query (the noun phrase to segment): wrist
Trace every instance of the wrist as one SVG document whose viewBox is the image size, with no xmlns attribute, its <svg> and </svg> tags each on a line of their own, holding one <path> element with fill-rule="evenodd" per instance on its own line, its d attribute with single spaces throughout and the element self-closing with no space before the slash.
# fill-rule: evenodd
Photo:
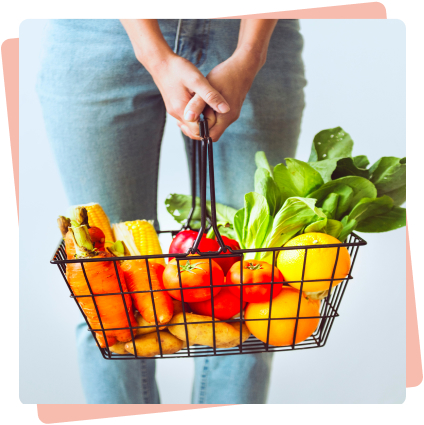
<svg viewBox="0 0 424 425">
<path fill-rule="evenodd" d="M 259 47 L 252 44 L 245 43 L 237 46 L 235 51 L 232 56 L 245 66 L 256 74 L 264 65 L 266 61 L 267 52 L 266 48 Z"/>
<path fill-rule="evenodd" d="M 175 56 L 174 53 L 166 42 L 162 43 L 154 42 L 156 43 L 149 43 L 141 44 L 135 47 L 135 54 L 137 59 L 151 74 L 155 73 L 159 69 L 164 68 L 171 58 Z"/>
</svg>

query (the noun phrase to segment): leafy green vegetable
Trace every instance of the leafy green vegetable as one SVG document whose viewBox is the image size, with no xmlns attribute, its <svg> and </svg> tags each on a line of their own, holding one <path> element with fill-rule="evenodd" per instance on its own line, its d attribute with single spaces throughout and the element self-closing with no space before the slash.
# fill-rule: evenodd
<svg viewBox="0 0 424 425">
<path fill-rule="evenodd" d="M 167 210 L 179 224 L 185 224 L 192 207 L 192 198 L 190 195 L 172 194 L 166 198 L 165 203 Z M 232 225 L 236 211 L 234 208 L 218 203 L 216 203 L 216 213 L 218 225 L 223 226 Z M 191 220 L 191 227 L 194 229 L 199 229 L 200 225 L 201 215 L 200 198 L 196 196 L 196 207 Z M 209 200 L 206 203 L 207 216 L 211 216 L 211 205 Z"/>
<path fill-rule="evenodd" d="M 313 139 L 309 163 L 290 158 L 272 168 L 263 151 L 258 151 L 254 157 L 257 168 L 255 175 L 255 191 L 245 195 L 243 208 L 238 211 L 221 204 L 216 204 L 217 220 L 221 233 L 232 238 L 237 238 L 242 249 L 250 249 L 281 246 L 297 234 L 312 232 L 323 232 L 331 235 L 343 242 L 354 229 L 363 232 L 380 232 L 394 230 L 406 225 L 406 209 L 398 207 L 406 201 L 406 158 L 383 157 L 369 168 L 370 163 L 366 155 L 352 156 L 353 142 L 349 134 L 340 127 L 320 131 Z M 168 210 L 178 222 L 184 224 L 191 209 L 191 196 L 171 194 L 165 202 Z M 191 224 L 194 229 L 200 227 L 200 200 L 196 197 L 196 205 Z M 270 260 L 272 255 L 268 253 L 252 253 L 245 257 Z M 207 202 L 207 213 L 210 217 L 210 202 Z"/>
<path fill-rule="evenodd" d="M 281 205 L 281 193 L 272 176 L 268 170 L 264 168 L 257 168 L 255 175 L 255 192 L 260 194 L 264 196 L 268 203 L 271 215 L 273 216 L 280 209 Z"/>
<path fill-rule="evenodd" d="M 340 184 L 334 188 L 332 193 L 339 195 L 338 203 L 335 216 L 332 218 L 336 218 L 340 220 L 349 208 L 351 204 L 354 194 L 354 190 L 349 186 L 344 184 Z M 320 206 L 320 203 L 317 204 Z"/>
<path fill-rule="evenodd" d="M 192 197 L 187 195 L 175 194 L 170 194 L 165 201 L 165 205 L 168 211 L 179 224 L 185 224 L 192 207 Z M 196 206 L 191 222 L 191 226 L 195 229 L 200 228 L 201 210 L 200 205 L 200 198 L 196 197 Z"/>
<path fill-rule="evenodd" d="M 322 130 L 314 137 L 309 161 L 310 162 L 320 161 L 325 159 L 351 157 L 353 146 L 353 142 L 349 134 L 344 131 L 340 126 L 332 129 Z"/>
<path fill-rule="evenodd" d="M 348 220 L 354 219 L 359 223 L 373 216 L 384 214 L 390 211 L 394 207 L 393 201 L 391 198 L 385 195 L 385 196 L 378 198 L 370 199 L 372 198 L 364 198 L 359 201 L 348 215 Z"/>
<path fill-rule="evenodd" d="M 374 164 L 369 170 L 370 176 L 370 180 L 374 183 L 377 190 L 378 196 L 388 195 L 393 199 L 396 206 L 398 206 L 404 203 L 406 199 L 406 158 L 387 157 L 383 157 Z"/>
<path fill-rule="evenodd" d="M 338 239 L 341 233 L 343 228 L 343 224 L 339 221 L 338 220 L 328 219 L 325 233 L 326 233 Z"/>
<path fill-rule="evenodd" d="M 244 217 L 245 209 L 243 208 L 239 210 L 235 213 L 234 220 L 234 228 L 236 235 L 236 237 L 238 241 L 241 248 L 242 249 L 246 249 L 246 247 L 244 243 Z"/>
<path fill-rule="evenodd" d="M 280 210 L 276 215 L 263 243 L 255 247 L 280 247 L 297 234 L 301 229 L 310 224 L 322 220 L 326 220 L 325 216 L 319 209 L 315 207 L 315 200 L 298 197 L 288 198 Z M 265 252 L 256 253 L 255 258 L 259 260 L 272 261 L 272 253 Z"/>
<path fill-rule="evenodd" d="M 342 177 L 349 176 L 358 176 L 363 177 L 369 179 L 369 171 L 365 168 L 359 168 L 354 162 L 353 158 L 347 157 L 349 158 L 342 158 L 337 161 L 337 166 L 333 173 L 331 177 L 334 180 Z"/>
<path fill-rule="evenodd" d="M 274 169 L 274 176 L 275 182 L 279 189 L 281 194 L 282 200 L 284 203 L 288 198 L 296 196 L 304 197 L 321 186 L 323 182 L 321 175 L 313 168 L 308 164 L 302 161 L 289 158 L 286 158 L 287 167 L 283 164 L 278 164 Z"/>
<path fill-rule="evenodd" d="M 363 197 L 375 198 L 377 195 L 377 191 L 373 184 L 368 180 L 364 178 L 356 176 L 347 176 L 327 183 L 323 185 L 317 190 L 307 196 L 309 198 L 315 198 L 319 202 L 325 199 L 329 194 L 347 186 L 353 190 L 353 195 L 350 200 L 348 207 L 348 210 L 352 209 Z"/>
<path fill-rule="evenodd" d="M 247 248 L 252 248 L 262 246 L 262 243 L 266 235 L 270 221 L 272 218 L 269 213 L 269 207 L 265 197 L 254 192 L 250 192 L 245 195 L 244 217 L 243 230 L 243 236 L 244 246 Z"/>
<path fill-rule="evenodd" d="M 393 209 L 388 212 L 370 217 L 362 221 L 355 229 L 360 232 L 372 233 L 376 233 L 385 232 L 398 229 L 402 227 L 406 226 L 406 210 L 407 209 L 395 206 Z"/>
<path fill-rule="evenodd" d="M 338 159 L 337 158 L 333 159 L 328 159 L 315 162 L 309 162 L 308 164 L 317 171 L 319 172 L 325 184 L 326 183 L 330 181 L 331 181 L 332 175 L 337 166 Z"/>
<path fill-rule="evenodd" d="M 332 219 L 336 217 L 336 213 L 339 201 L 340 195 L 336 193 L 330 193 L 324 200 L 321 207 L 323 212 L 326 214 L 327 218 Z"/>
<path fill-rule="evenodd" d="M 348 235 L 356 228 L 357 224 L 356 220 L 353 219 L 349 220 L 347 215 L 341 220 L 341 225 L 342 223 L 343 227 L 342 231 L 340 232 L 339 239 L 342 242 L 344 242 Z"/>
<path fill-rule="evenodd" d="M 366 169 L 366 168 L 370 163 L 366 155 L 359 155 L 359 156 L 353 157 L 353 161 L 356 167 L 364 169 Z"/>
<path fill-rule="evenodd" d="M 266 157 L 265 152 L 261 151 L 258 151 L 255 155 L 255 161 L 257 168 L 263 168 L 267 170 L 268 170 L 272 178 L 273 178 L 273 171 Z"/>
</svg>

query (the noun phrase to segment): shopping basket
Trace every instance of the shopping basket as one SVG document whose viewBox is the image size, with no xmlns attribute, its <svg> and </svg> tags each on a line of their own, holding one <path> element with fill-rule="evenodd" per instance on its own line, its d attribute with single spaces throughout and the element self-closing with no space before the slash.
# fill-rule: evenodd
<svg viewBox="0 0 424 425">
<path fill-rule="evenodd" d="M 186 253 L 176 254 L 147 255 L 105 258 L 99 259 L 67 259 L 63 240 L 59 245 L 50 263 L 57 265 L 70 291 L 70 297 L 74 299 L 84 318 L 103 357 L 110 360 L 125 360 L 145 358 L 179 358 L 246 354 L 268 352 L 288 351 L 323 347 L 327 341 L 335 318 L 339 316 L 338 311 L 348 283 L 353 278 L 351 273 L 356 259 L 359 246 L 367 245 L 365 241 L 353 232 L 344 243 L 295 247 L 281 247 L 235 250 L 225 245 L 218 229 L 216 215 L 213 155 L 213 144 L 209 135 L 206 121 L 201 120 L 199 124 L 200 128 L 201 140 L 193 142 L 191 157 L 192 208 L 182 230 L 191 229 L 190 225 L 196 206 L 197 183 L 196 168 L 198 168 L 200 192 L 201 222 L 197 238 L 192 246 Z M 127 312 L 128 328 L 105 328 L 102 323 L 96 302 L 96 296 L 120 295 L 125 306 L 125 294 L 142 293 L 150 292 L 155 316 L 156 310 L 153 294 L 157 291 L 169 291 L 170 289 L 153 289 L 150 274 L 148 275 L 150 291 L 123 291 L 116 263 L 125 260 L 144 260 L 148 269 L 148 260 L 171 257 L 176 258 L 178 269 L 184 323 L 178 323 L 179 326 L 184 325 L 186 347 L 173 354 L 165 354 L 163 349 L 159 332 L 163 325 L 159 325 L 156 318 L 155 324 L 147 326 L 132 326 Z M 243 314 L 243 285 L 250 285 L 243 282 L 243 255 L 247 253 L 268 251 L 272 256 L 272 269 L 273 271 L 279 251 L 300 249 L 305 251 L 302 275 L 300 286 L 297 314 L 291 317 L 271 317 L 274 285 L 274 270 L 270 282 L 260 284 L 270 285 L 270 302 L 268 319 L 246 319 Z M 228 257 L 240 257 L 240 315 L 226 321 L 216 319 L 213 307 L 212 277 L 209 285 L 202 288 L 210 288 L 212 309 L 211 320 L 199 322 L 186 322 L 187 306 L 184 302 L 184 292 L 187 288 L 182 287 L 179 263 L 191 254 L 196 254 L 208 260 L 210 266 L 213 259 Z M 301 302 L 303 283 L 312 281 L 304 279 L 306 260 L 309 250 L 317 249 L 336 248 L 337 252 L 331 279 L 319 279 L 330 281 L 328 293 L 320 302 L 319 316 L 303 317 L 299 314 Z M 93 294 L 83 265 L 93 261 L 114 261 L 114 267 L 121 291 L 113 294 Z M 142 327 L 152 327 L 157 334 L 157 341 L 159 346 L 158 355 L 154 357 L 145 357 L 138 355 L 135 346 L 136 330 Z M 104 331 L 130 329 L 135 354 L 117 354 L 111 351 Z M 271 324 L 273 320 L 295 320 L 292 343 L 284 346 L 273 346 L 269 342 Z M 216 325 L 223 322 L 239 324 L 240 340 L 238 345 L 230 348 L 218 348 L 215 336 Z M 83 271 L 90 294 L 75 296 L 65 274 L 68 263 L 80 263 Z M 191 345 L 189 340 L 188 325 L 212 323 L 213 341 L 211 346 Z M 242 325 L 250 320 L 265 320 L 267 324 L 267 337 L 265 343 L 251 335 L 244 343 L 242 337 Z M 350 271 L 340 284 L 333 286 L 334 277 L 341 247 L 346 247 L 351 257 Z M 92 328 L 77 299 L 82 297 L 91 297 L 99 317 L 100 328 Z M 302 342 L 295 344 L 299 321 L 309 319 L 319 319 L 319 323 L 313 334 Z M 199 252 L 199 246 L 202 237 L 212 226 L 220 247 L 217 252 Z M 206 203 L 207 181 L 209 175 L 210 214 L 207 213 Z M 96 338 L 96 332 L 102 332 L 107 347 L 102 348 Z M 158 233 L 170 233 L 173 237 L 181 230 L 162 231 Z M 222 287 L 226 285 L 213 285 L 213 288 Z M 166 326 L 178 326 L 170 324 Z"/>
</svg>

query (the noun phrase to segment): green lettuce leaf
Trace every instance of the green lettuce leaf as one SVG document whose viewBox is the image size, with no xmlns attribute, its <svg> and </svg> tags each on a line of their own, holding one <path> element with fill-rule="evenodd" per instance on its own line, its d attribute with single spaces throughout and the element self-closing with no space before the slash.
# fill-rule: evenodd
<svg viewBox="0 0 424 425">
<path fill-rule="evenodd" d="M 370 179 L 374 184 L 377 190 L 378 196 L 388 195 L 394 200 L 394 204 L 398 206 L 404 203 L 406 199 L 406 158 L 386 157 L 382 157 L 369 169 Z"/>
<path fill-rule="evenodd" d="M 332 180 L 332 175 L 337 166 L 338 158 L 333 158 L 335 159 L 329 159 L 313 162 L 308 162 L 309 165 L 317 171 L 319 172 L 325 184 L 326 183 Z"/>
<path fill-rule="evenodd" d="M 245 195 L 243 218 L 242 240 L 243 244 L 246 249 L 254 248 L 262 246 L 262 243 L 266 235 L 270 221 L 272 218 L 269 213 L 269 207 L 265 197 L 255 192 L 250 192 Z M 236 227 L 237 235 L 239 232 Z"/>
<path fill-rule="evenodd" d="M 274 216 L 279 209 L 282 205 L 281 200 L 281 193 L 272 176 L 268 170 L 264 168 L 258 168 L 255 173 L 255 192 L 263 195 L 266 199 L 269 206 L 270 211 L 270 215 Z"/>
<path fill-rule="evenodd" d="M 262 244 L 255 247 L 261 247 L 265 248 L 270 247 L 281 247 L 305 227 L 313 223 L 324 219 L 322 211 L 315 207 L 315 200 L 298 197 L 292 197 L 287 200 L 274 218 L 271 229 L 269 229 L 266 237 Z M 272 253 L 264 252 L 256 253 L 255 258 L 259 260 L 272 261 Z"/>
<path fill-rule="evenodd" d="M 336 216 L 337 209 L 339 201 L 340 195 L 336 193 L 330 193 L 324 200 L 321 207 L 322 211 L 326 214 L 327 218 L 332 219 L 334 219 Z"/>
<path fill-rule="evenodd" d="M 274 169 L 274 180 L 280 191 L 282 203 L 284 203 L 288 198 L 295 197 L 304 197 L 321 186 L 324 182 L 320 174 L 308 164 L 302 161 L 290 158 L 286 158 L 287 167 L 283 164 L 278 164 Z"/>
<path fill-rule="evenodd" d="M 375 198 L 377 195 L 377 191 L 373 183 L 363 177 L 355 176 L 348 176 L 326 183 L 317 190 L 306 196 L 309 198 L 313 198 L 317 200 L 317 205 L 320 205 L 330 193 L 347 193 L 348 189 L 346 189 L 346 185 L 352 190 L 352 194 L 349 198 L 349 202 L 346 210 L 341 213 L 340 206 L 340 199 L 339 202 L 337 215 L 336 219 L 341 219 L 340 215 L 345 213 L 352 209 L 362 198 Z"/>
<path fill-rule="evenodd" d="M 334 158 L 352 157 L 353 142 L 349 134 L 344 131 L 340 126 L 335 128 L 320 131 L 314 138 L 311 151 L 310 157 L 308 162 L 314 162 Z"/>
<path fill-rule="evenodd" d="M 369 198 L 364 198 L 359 201 L 348 215 L 348 220 L 354 219 L 359 223 L 371 217 L 384 214 L 392 210 L 394 206 L 393 201 L 389 196 L 384 195 L 383 197 L 373 199 Z"/>
<path fill-rule="evenodd" d="M 348 216 L 346 216 L 341 220 L 341 224 L 343 225 L 343 228 L 340 234 L 338 239 L 342 242 L 344 242 L 347 237 L 350 233 L 354 231 L 357 225 L 357 224 L 356 220 L 352 219 L 349 220 Z"/>
<path fill-rule="evenodd" d="M 353 157 L 353 161 L 356 167 L 363 169 L 366 169 L 370 163 L 366 155 L 360 155 L 359 156 Z"/>
<path fill-rule="evenodd" d="M 273 171 L 269 163 L 265 154 L 266 153 L 262 151 L 258 151 L 255 155 L 255 161 L 257 168 L 263 168 L 269 171 L 270 174 L 273 179 Z"/>
<path fill-rule="evenodd" d="M 338 239 L 341 233 L 343 228 L 343 224 L 339 221 L 338 220 L 328 219 L 327 221 L 327 225 L 325 230 L 325 234 L 326 233 Z"/>
<path fill-rule="evenodd" d="M 236 238 L 242 250 L 246 248 L 244 244 L 244 217 L 245 209 L 243 208 L 239 210 L 238 210 L 234 216 L 233 226 L 236 234 Z"/>
<path fill-rule="evenodd" d="M 356 230 L 360 232 L 371 233 L 376 233 L 385 232 L 398 229 L 406 226 L 406 210 L 407 209 L 395 206 L 392 210 L 382 214 L 378 214 L 363 220 L 358 225 Z"/>
<path fill-rule="evenodd" d="M 369 179 L 369 171 L 365 168 L 359 168 L 355 163 L 353 158 L 348 157 L 346 158 L 342 158 L 337 161 L 337 166 L 332 175 L 333 180 L 343 177 L 348 176 L 358 176 L 363 177 Z"/>
<path fill-rule="evenodd" d="M 168 211 L 178 223 L 185 224 L 192 207 L 192 198 L 190 195 L 174 194 L 170 194 L 165 201 L 165 205 Z M 223 226 L 232 225 L 236 211 L 234 208 L 218 203 L 216 203 L 216 210 L 217 224 Z M 200 198 L 196 196 L 196 207 L 191 220 L 191 227 L 194 229 L 199 229 L 200 225 L 201 215 Z M 209 200 L 206 203 L 207 216 L 211 216 L 211 204 Z"/>
</svg>

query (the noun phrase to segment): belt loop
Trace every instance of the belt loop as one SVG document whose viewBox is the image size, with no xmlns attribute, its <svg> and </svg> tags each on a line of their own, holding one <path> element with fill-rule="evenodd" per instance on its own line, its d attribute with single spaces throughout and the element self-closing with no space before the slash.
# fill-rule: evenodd
<svg viewBox="0 0 424 425">
<path fill-rule="evenodd" d="M 181 28 L 182 23 L 182 19 L 179 19 L 178 22 L 177 30 L 176 35 L 174 48 L 174 52 L 176 55 L 178 50 L 179 44 L 179 40 Z"/>
</svg>

